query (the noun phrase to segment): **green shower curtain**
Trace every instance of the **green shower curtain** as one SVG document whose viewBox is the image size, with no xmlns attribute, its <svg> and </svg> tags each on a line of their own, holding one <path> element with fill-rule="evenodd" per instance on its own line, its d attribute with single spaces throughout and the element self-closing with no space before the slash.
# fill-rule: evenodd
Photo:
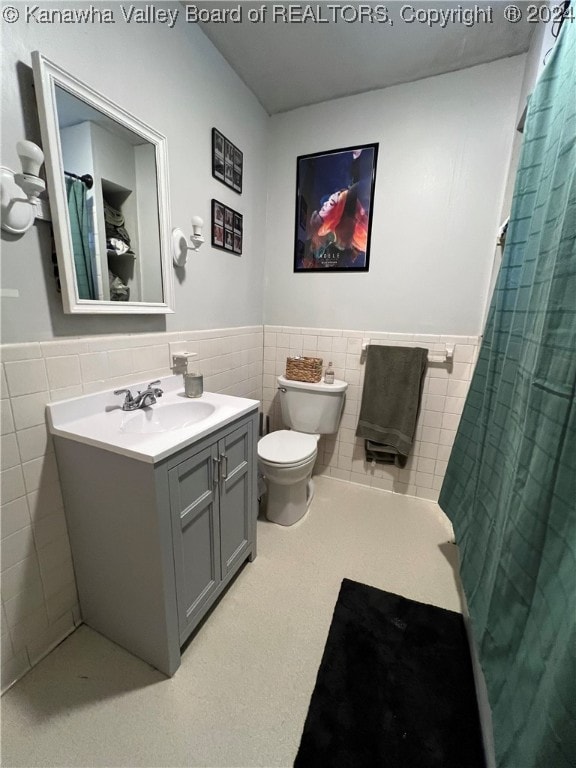
<svg viewBox="0 0 576 768">
<path fill-rule="evenodd" d="M 89 240 L 89 220 L 85 184 L 81 181 L 66 176 L 66 186 L 71 233 L 78 294 L 80 299 L 97 299 Z"/>
<path fill-rule="evenodd" d="M 461 559 L 461 575 L 491 706 L 498 768 L 575 768 L 576 759 L 576 411 L 574 402 L 576 381 L 576 22 L 567 21 L 530 102 L 505 249 L 478 360 L 440 496 L 440 504 L 453 523 Z"/>
</svg>

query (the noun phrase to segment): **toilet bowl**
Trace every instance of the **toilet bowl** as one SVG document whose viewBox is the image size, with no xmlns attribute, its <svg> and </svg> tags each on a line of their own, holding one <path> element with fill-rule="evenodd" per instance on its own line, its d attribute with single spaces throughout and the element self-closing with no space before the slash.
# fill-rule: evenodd
<svg viewBox="0 0 576 768">
<path fill-rule="evenodd" d="M 266 516 L 270 521 L 286 526 L 292 525 L 304 516 L 312 499 L 313 491 L 312 472 L 317 455 L 318 434 L 307 434 L 289 430 L 280 430 L 270 433 L 258 441 L 258 461 L 260 472 L 265 478 L 267 490 Z"/>
<path fill-rule="evenodd" d="M 294 524 L 306 514 L 314 492 L 312 474 L 318 450 L 318 441 L 321 434 L 332 434 L 337 433 L 345 401 L 345 395 L 348 385 L 345 381 L 336 380 L 331 384 L 320 382 L 313 383 L 289 380 L 283 376 L 277 376 L 278 391 L 283 423 L 290 428 L 276 431 L 264 436 L 258 443 L 258 453 L 259 469 L 267 484 L 266 505 L 266 516 L 270 521 L 287 526 Z"/>
</svg>

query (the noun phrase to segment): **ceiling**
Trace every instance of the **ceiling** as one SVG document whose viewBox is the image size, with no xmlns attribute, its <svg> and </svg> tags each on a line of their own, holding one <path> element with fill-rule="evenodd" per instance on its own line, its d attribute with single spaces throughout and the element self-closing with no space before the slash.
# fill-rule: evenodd
<svg viewBox="0 0 576 768">
<path fill-rule="evenodd" d="M 526 52 L 535 25 L 526 21 L 526 3 L 516 3 L 523 11 L 523 20 L 513 23 L 503 17 L 507 3 L 500 0 L 491 3 L 419 2 L 388 2 L 389 20 L 383 22 L 385 4 L 320 2 L 315 3 L 223 2 L 194 2 L 192 14 L 211 13 L 210 19 L 199 26 L 255 95 L 269 114 L 281 112 L 331 99 L 381 88 L 457 70 Z M 438 23 L 427 23 L 430 11 L 438 13 Z M 473 10 L 479 9 L 487 13 L 492 7 L 492 21 Z M 361 20 L 360 13 L 371 13 L 375 21 Z M 234 13 L 221 21 L 224 11 Z"/>
</svg>

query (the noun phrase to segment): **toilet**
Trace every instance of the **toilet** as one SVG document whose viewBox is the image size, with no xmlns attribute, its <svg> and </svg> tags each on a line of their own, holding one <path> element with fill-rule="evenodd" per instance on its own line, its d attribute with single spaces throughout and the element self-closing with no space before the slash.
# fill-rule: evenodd
<svg viewBox="0 0 576 768">
<path fill-rule="evenodd" d="M 314 494 L 312 472 L 317 455 L 317 446 L 321 434 L 331 434 L 337 432 L 343 410 L 348 383 L 336 379 L 333 384 L 300 382 L 287 379 L 280 375 L 277 379 L 283 423 L 288 429 L 275 431 L 261 438 L 258 443 L 258 463 L 260 472 L 265 479 L 267 488 L 266 516 L 268 520 L 286 526 L 293 525 L 305 515 Z"/>
</svg>

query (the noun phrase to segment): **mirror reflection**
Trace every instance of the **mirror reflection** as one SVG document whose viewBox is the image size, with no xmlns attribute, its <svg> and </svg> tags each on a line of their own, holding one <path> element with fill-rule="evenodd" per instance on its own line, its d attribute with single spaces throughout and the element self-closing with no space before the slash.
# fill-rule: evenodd
<svg viewBox="0 0 576 768">
<path fill-rule="evenodd" d="M 124 302 L 163 302 L 159 209 L 157 186 L 156 149 L 153 144 L 62 88 L 55 85 L 55 99 L 72 247 L 77 296 L 81 300 Z"/>
</svg>

